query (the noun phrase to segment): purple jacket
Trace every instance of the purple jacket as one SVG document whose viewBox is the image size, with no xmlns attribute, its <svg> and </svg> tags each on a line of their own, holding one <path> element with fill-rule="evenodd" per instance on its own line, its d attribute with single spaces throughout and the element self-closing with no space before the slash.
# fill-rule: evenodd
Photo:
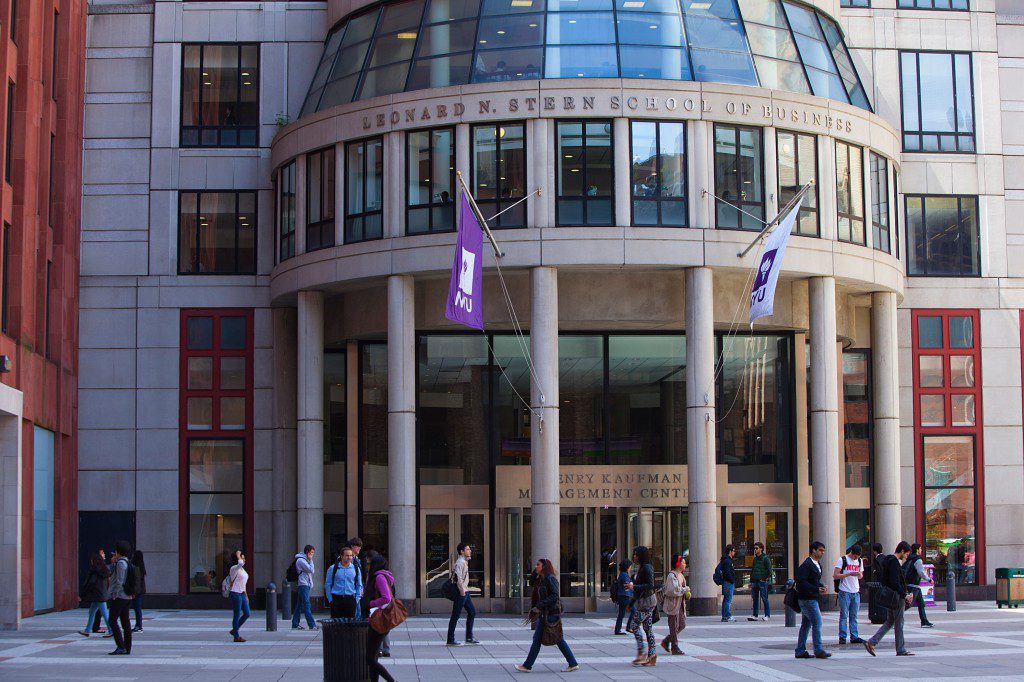
<svg viewBox="0 0 1024 682">
<path fill-rule="evenodd" d="M 375 578 L 375 585 L 378 596 L 369 602 L 370 608 L 379 608 L 390 602 L 393 598 L 391 588 L 394 583 L 393 575 L 387 570 L 377 571 Z"/>
</svg>

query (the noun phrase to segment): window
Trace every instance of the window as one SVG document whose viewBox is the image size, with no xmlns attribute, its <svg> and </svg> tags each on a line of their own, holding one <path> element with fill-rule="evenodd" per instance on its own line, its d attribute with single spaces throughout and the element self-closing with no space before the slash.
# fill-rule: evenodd
<svg viewBox="0 0 1024 682">
<path fill-rule="evenodd" d="M 725 0 L 712 2 L 681 2 L 685 32 L 690 50 L 691 65 L 696 81 L 713 81 L 757 86 L 758 82 L 739 12 L 734 0 Z"/>
<path fill-rule="evenodd" d="M 43 323 L 42 335 L 43 341 L 44 357 L 50 358 L 50 335 L 51 313 L 52 277 L 52 261 L 47 261 L 44 276 L 45 280 L 44 285 L 44 300 Z"/>
<path fill-rule="evenodd" d="M 836 140 L 837 198 L 837 240 L 861 244 L 865 244 L 866 235 L 864 221 L 864 185 L 863 152 L 862 148 Z"/>
<path fill-rule="evenodd" d="M 382 238 L 383 158 L 383 138 L 376 138 L 346 144 L 346 205 L 344 229 L 344 243 L 351 243 Z"/>
<path fill-rule="evenodd" d="M 763 87 L 810 94 L 811 90 L 807 78 L 806 72 L 785 15 L 778 0 L 745 0 L 741 2 L 747 34 L 760 82 Z"/>
<path fill-rule="evenodd" d="M 249 454 L 252 446 L 252 311 L 204 311 L 182 310 L 180 408 L 182 512 L 183 533 L 187 533 L 187 574 L 181 577 L 190 593 L 218 592 L 230 565 L 229 556 L 233 548 L 245 549 L 251 540 L 250 502 L 247 493 L 253 484 Z"/>
<path fill-rule="evenodd" d="M 983 470 L 981 447 L 981 368 L 979 316 L 977 310 L 913 310 L 911 318 L 913 350 L 915 442 L 918 488 L 918 536 L 924 538 L 924 562 L 935 564 L 936 575 L 945 575 L 948 568 L 952 568 L 958 584 L 975 584 L 984 577 L 984 552 L 981 491 L 977 487 L 976 472 Z"/>
<path fill-rule="evenodd" d="M 410 67 L 410 60 L 417 42 L 418 32 L 425 3 L 420 0 L 405 0 L 384 5 L 380 20 L 377 26 L 375 39 L 369 53 L 363 76 L 358 99 L 366 99 L 401 92 L 405 89 Z"/>
<path fill-rule="evenodd" d="M 840 0 L 840 7 L 845 8 L 869 8 L 871 5 L 869 0 Z"/>
<path fill-rule="evenodd" d="M 388 488 L 388 378 L 387 343 L 373 342 L 360 343 L 360 377 L 359 436 L 362 461 L 362 484 L 364 488 Z"/>
<path fill-rule="evenodd" d="M 54 183 L 55 161 L 55 135 L 51 133 L 50 138 L 49 159 L 48 182 L 48 217 L 47 215 L 48 225 L 53 226 L 54 210 Z"/>
<path fill-rule="evenodd" d="M 51 92 L 51 97 L 55 102 L 57 99 L 57 86 L 56 86 L 58 66 L 59 12 L 54 11 L 53 16 L 53 33 L 51 63 L 51 80 L 50 84 Z"/>
<path fill-rule="evenodd" d="M 960 10 L 969 10 L 968 0 L 898 0 L 897 8 L 916 9 Z"/>
<path fill-rule="evenodd" d="M 221 147 L 256 147 L 258 143 L 259 119 L 259 44 L 217 44 L 183 44 L 181 125 L 180 144 L 184 147 L 206 146 Z"/>
<path fill-rule="evenodd" d="M 324 355 L 323 381 L 324 385 L 324 426 L 323 459 L 325 467 L 338 464 L 344 464 L 347 460 L 347 400 L 346 389 L 347 367 L 345 350 L 328 349 Z M 337 476 L 325 475 L 325 491 L 344 495 L 346 475 L 342 466 L 339 471 L 326 473 L 337 473 Z"/>
<path fill-rule="evenodd" d="M 16 43 L 16 34 L 17 12 L 17 0 L 10 0 L 10 25 L 9 29 L 10 33 L 10 38 L 12 42 Z"/>
<path fill-rule="evenodd" d="M 15 103 L 15 84 L 9 80 L 7 92 L 7 102 L 5 144 L 5 163 L 4 170 L 5 180 L 9 185 L 12 180 L 13 150 L 14 105 Z"/>
<path fill-rule="evenodd" d="M 448 127 L 411 132 L 407 133 L 407 234 L 417 234 L 454 231 L 454 224 L 455 146 L 454 128 Z"/>
<path fill-rule="evenodd" d="M 32 458 L 33 480 L 32 511 L 32 594 L 34 612 L 54 609 L 54 567 L 56 562 L 54 529 L 55 515 L 55 433 L 34 424 L 33 429 Z"/>
<path fill-rule="evenodd" d="M 10 279 L 9 273 L 10 261 L 10 246 L 11 230 L 9 224 L 3 223 L 2 246 L 2 262 L 0 262 L 2 269 L 0 273 L 0 287 L 2 287 L 2 291 L 0 291 L 0 331 L 7 334 L 9 329 Z"/>
<path fill-rule="evenodd" d="M 279 193 L 278 206 L 279 254 L 279 263 L 295 256 L 296 250 L 296 198 L 295 175 L 295 160 L 281 167 L 278 176 L 278 189 Z"/>
<path fill-rule="evenodd" d="M 967 196 L 917 196 L 909 195 L 904 198 L 906 214 L 907 256 L 908 274 L 914 276 L 980 277 L 979 230 L 977 197 Z"/>
<path fill-rule="evenodd" d="M 843 389 L 843 440 L 845 464 L 845 487 L 850 488 L 860 488 L 871 487 L 872 444 L 870 360 L 870 352 L 865 350 L 847 350 L 842 353 Z"/>
<path fill-rule="evenodd" d="M 810 236 L 819 236 L 818 205 L 818 185 L 817 138 L 811 135 L 779 130 L 777 134 L 777 146 L 779 193 L 778 205 L 780 209 L 788 204 L 807 183 L 815 181 L 804 195 L 799 215 L 793 227 L 792 233 Z"/>
<path fill-rule="evenodd" d="M 256 267 L 256 194 L 252 192 L 179 192 L 179 239 L 178 274 L 254 274 Z"/>
<path fill-rule="evenodd" d="M 630 121 L 631 146 L 632 225 L 648 225 L 673 226 L 683 227 L 687 225 L 686 176 L 686 123 L 680 122 Z"/>
<path fill-rule="evenodd" d="M 332 246 L 335 242 L 334 219 L 335 189 L 335 151 L 333 146 L 319 151 L 309 153 L 306 158 L 307 163 L 306 184 L 306 242 L 305 251 L 309 252 Z"/>
<path fill-rule="evenodd" d="M 619 71 L 622 77 L 693 80 L 693 75 L 678 7 L 675 2 L 661 0 L 643 3 L 627 0 L 615 0 L 615 5 L 619 60 Z"/>
<path fill-rule="evenodd" d="M 544 78 L 601 77 L 616 77 L 618 73 L 616 49 L 616 24 L 610 0 L 584 3 L 558 0 L 549 0 L 548 5 Z"/>
<path fill-rule="evenodd" d="M 556 125 L 557 151 L 558 158 L 556 184 L 556 224 L 563 226 L 596 225 L 612 225 L 614 221 L 613 200 L 613 138 L 611 121 L 558 121 Z"/>
<path fill-rule="evenodd" d="M 716 227 L 760 231 L 764 226 L 765 207 L 763 189 L 763 155 L 762 132 L 760 128 L 720 125 L 715 125 L 715 194 L 720 198 L 716 203 Z"/>
<path fill-rule="evenodd" d="M 527 223 L 526 214 L 527 202 L 523 202 L 506 211 L 511 206 L 526 196 L 526 142 L 525 125 L 521 123 L 492 125 L 477 125 L 472 127 L 472 187 L 475 199 L 491 228 L 510 228 L 525 227 Z M 502 213 L 492 221 L 490 217 Z"/>
<path fill-rule="evenodd" d="M 886 158 L 872 152 L 870 152 L 870 172 L 872 212 L 872 242 L 875 249 L 888 253 L 892 252 L 890 237 L 890 197 L 888 175 L 888 163 Z"/>
<path fill-rule="evenodd" d="M 970 53 L 930 52 L 900 52 L 903 149 L 908 152 L 975 152 L 974 132 L 972 59 Z"/>
</svg>

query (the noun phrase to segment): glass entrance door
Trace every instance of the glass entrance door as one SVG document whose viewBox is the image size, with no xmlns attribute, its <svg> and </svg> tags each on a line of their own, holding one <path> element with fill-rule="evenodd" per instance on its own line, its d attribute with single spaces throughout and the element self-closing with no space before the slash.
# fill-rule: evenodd
<svg viewBox="0 0 1024 682">
<path fill-rule="evenodd" d="M 733 545 L 736 551 L 734 559 L 737 575 L 736 589 L 749 589 L 750 577 L 754 555 L 754 543 L 758 541 L 763 542 L 773 570 L 773 588 L 778 588 L 784 585 L 790 574 L 790 539 L 791 535 L 790 512 L 784 508 L 757 507 L 745 508 L 733 508 L 728 509 L 727 519 L 728 527 L 727 531 L 728 543 Z"/>
<path fill-rule="evenodd" d="M 441 589 L 448 576 L 457 554 L 457 547 L 461 542 L 470 545 L 473 550 L 469 565 L 469 591 L 478 609 L 490 610 L 485 598 L 490 594 L 489 577 L 487 567 L 489 559 L 488 513 L 483 510 L 422 510 L 421 515 L 421 606 L 424 613 L 439 613 L 450 612 L 452 604 L 441 595 Z"/>
</svg>

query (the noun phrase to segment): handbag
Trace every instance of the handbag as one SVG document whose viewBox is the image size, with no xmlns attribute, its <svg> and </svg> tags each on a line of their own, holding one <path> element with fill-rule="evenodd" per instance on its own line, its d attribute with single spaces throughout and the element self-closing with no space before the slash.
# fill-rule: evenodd
<svg viewBox="0 0 1024 682">
<path fill-rule="evenodd" d="M 395 595 L 394 583 L 391 586 L 392 598 L 390 602 L 382 607 L 375 610 L 370 616 L 369 620 L 371 628 L 379 634 L 385 635 L 393 629 L 404 622 L 408 616 L 408 612 L 405 606 Z"/>
<path fill-rule="evenodd" d="M 652 612 L 652 620 L 651 618 L 652 625 L 657 624 L 660 620 L 660 610 L 657 604 L 656 604 Z"/>
<path fill-rule="evenodd" d="M 876 603 L 881 607 L 892 610 L 900 607 L 900 602 L 903 600 L 898 593 L 887 586 L 881 585 L 875 593 Z"/>
<path fill-rule="evenodd" d="M 563 640 L 562 620 L 559 618 L 552 622 L 546 617 L 543 620 L 543 630 L 540 643 L 544 646 L 555 646 Z"/>
<path fill-rule="evenodd" d="M 788 608 L 794 611 L 800 611 L 798 595 L 796 589 L 790 586 L 787 590 L 784 596 L 784 605 Z"/>
<path fill-rule="evenodd" d="M 449 601 L 454 602 L 461 597 L 461 594 L 459 588 L 454 579 L 453 575 L 449 572 L 448 580 L 441 586 L 441 595 Z"/>
</svg>

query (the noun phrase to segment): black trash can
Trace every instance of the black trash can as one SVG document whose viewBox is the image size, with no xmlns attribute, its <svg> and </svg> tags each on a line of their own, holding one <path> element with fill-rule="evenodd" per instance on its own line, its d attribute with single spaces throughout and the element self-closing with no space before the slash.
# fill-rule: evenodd
<svg viewBox="0 0 1024 682">
<path fill-rule="evenodd" d="M 370 673 L 366 661 L 367 638 L 369 627 L 368 620 L 347 619 L 329 619 L 319 621 L 323 643 L 323 665 L 325 682 L 370 682 Z"/>
</svg>

